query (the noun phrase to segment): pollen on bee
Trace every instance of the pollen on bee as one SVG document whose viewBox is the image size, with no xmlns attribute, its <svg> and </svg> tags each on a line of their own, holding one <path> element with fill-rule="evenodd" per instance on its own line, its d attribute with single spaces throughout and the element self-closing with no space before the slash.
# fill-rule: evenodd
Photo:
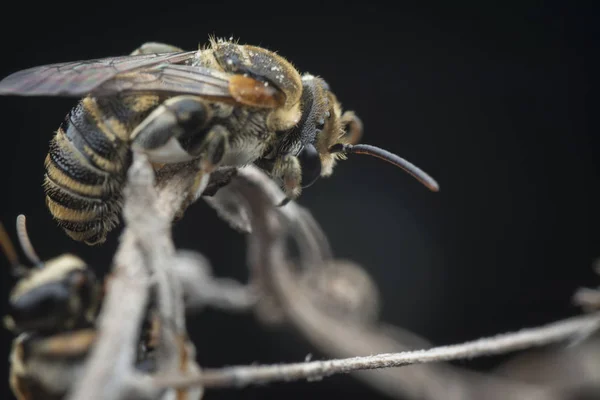
<svg viewBox="0 0 600 400">
<path fill-rule="evenodd" d="M 285 101 L 285 96 L 275 87 L 267 82 L 261 82 L 243 75 L 235 75 L 230 81 L 229 89 L 232 96 L 240 103 L 248 105 L 269 108 L 274 108 L 282 105 Z"/>
</svg>

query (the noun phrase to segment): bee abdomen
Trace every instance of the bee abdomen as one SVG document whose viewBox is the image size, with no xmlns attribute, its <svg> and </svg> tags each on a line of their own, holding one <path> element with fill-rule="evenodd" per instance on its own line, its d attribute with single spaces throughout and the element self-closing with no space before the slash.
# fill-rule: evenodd
<svg viewBox="0 0 600 400">
<path fill-rule="evenodd" d="M 115 119 L 108 123 L 110 117 L 103 114 L 92 98 L 85 98 L 69 114 L 50 143 L 50 150 L 45 162 L 46 171 L 44 185 L 47 206 L 60 227 L 73 239 L 91 244 L 97 244 L 105 241 L 107 233 L 118 224 L 118 218 L 121 208 L 121 193 L 126 171 L 130 161 L 127 138 L 126 126 Z"/>
</svg>

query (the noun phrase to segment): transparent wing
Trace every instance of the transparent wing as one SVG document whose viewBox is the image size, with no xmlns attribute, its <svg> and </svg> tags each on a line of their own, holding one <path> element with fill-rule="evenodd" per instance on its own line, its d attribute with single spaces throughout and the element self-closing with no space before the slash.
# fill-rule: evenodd
<svg viewBox="0 0 600 400">
<path fill-rule="evenodd" d="M 235 75 L 208 68 L 196 66 L 168 64 L 163 64 L 152 67 L 120 74 L 106 81 L 93 90 L 94 95 L 107 95 L 126 92 L 170 92 L 180 94 L 191 94 L 209 97 L 231 97 L 229 87 L 231 78 Z"/>
<path fill-rule="evenodd" d="M 114 57 L 82 61 L 61 63 L 35 67 L 16 72 L 0 81 L 0 94 L 9 95 L 34 96 L 67 96 L 80 97 L 92 92 L 98 87 L 122 74 L 167 63 L 180 63 L 192 58 L 196 51 L 176 53 L 154 54 Z"/>
<path fill-rule="evenodd" d="M 234 74 L 199 66 L 180 64 L 192 58 L 195 51 L 177 53 L 136 55 L 48 65 L 32 68 L 17 72 L 0 81 L 0 94 L 28 96 L 63 96 L 80 97 L 90 94 L 97 96 L 106 96 L 122 93 L 164 92 L 172 94 L 191 94 L 214 100 L 264 108 L 275 108 L 285 104 L 285 95 L 279 89 L 258 77 L 253 78 L 243 74 Z"/>
</svg>

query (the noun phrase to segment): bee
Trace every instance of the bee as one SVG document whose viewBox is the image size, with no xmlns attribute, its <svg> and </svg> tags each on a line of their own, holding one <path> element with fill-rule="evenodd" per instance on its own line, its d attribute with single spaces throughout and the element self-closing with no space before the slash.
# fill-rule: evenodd
<svg viewBox="0 0 600 400">
<path fill-rule="evenodd" d="M 10 387 L 18 400 L 44 399 L 61 399 L 79 373 L 81 366 L 96 336 L 93 325 L 100 302 L 101 292 L 99 284 L 94 274 L 84 261 L 72 254 L 67 254 L 42 262 L 35 252 L 28 238 L 25 226 L 25 217 L 21 215 L 17 220 L 17 228 L 21 246 L 28 259 L 33 263 L 33 267 L 26 267 L 19 262 L 16 252 L 4 228 L 0 224 L 0 243 L 12 267 L 13 273 L 19 278 L 9 297 L 8 313 L 4 320 L 5 327 L 18 336 L 13 341 L 10 358 L 11 367 L 10 376 Z"/>
<path fill-rule="evenodd" d="M 122 205 L 122 190 L 132 150 L 144 152 L 157 165 L 194 161 L 200 170 L 192 190 L 191 202 L 198 198 L 208 183 L 211 172 L 224 168 L 235 168 L 255 163 L 280 185 L 286 196 L 280 206 L 296 198 L 319 178 L 331 175 L 337 160 L 345 159 L 348 154 L 365 154 L 377 157 L 404 169 L 433 191 L 438 191 L 438 184 L 427 174 L 401 157 L 374 146 L 357 144 L 362 135 L 362 122 L 352 111 L 345 111 L 324 79 L 307 73 L 302 74 L 285 58 L 267 49 L 211 37 L 208 45 L 190 52 L 164 43 L 146 43 L 129 55 L 35 67 L 14 73 L 0 82 L 0 94 L 30 96 L 66 96 L 83 98 L 68 114 L 51 141 L 45 164 L 44 188 L 47 206 L 60 227 L 73 239 L 92 245 L 104 242 L 108 232 L 117 226 Z"/>
<path fill-rule="evenodd" d="M 89 266 L 80 258 L 72 254 L 64 254 L 46 261 L 41 261 L 30 242 L 26 229 L 24 216 L 20 215 L 17 220 L 18 237 L 23 251 L 33 265 L 29 267 L 22 265 L 6 231 L 0 222 L 0 244 L 12 267 L 12 272 L 18 279 L 9 296 L 8 312 L 4 319 L 5 328 L 17 335 L 13 342 L 10 357 L 10 387 L 17 400 L 58 400 L 63 398 L 82 371 L 83 363 L 96 339 L 95 323 L 103 295 L 103 286 Z M 140 339 L 137 362 L 141 370 L 151 370 L 157 329 L 149 318 Z"/>
</svg>

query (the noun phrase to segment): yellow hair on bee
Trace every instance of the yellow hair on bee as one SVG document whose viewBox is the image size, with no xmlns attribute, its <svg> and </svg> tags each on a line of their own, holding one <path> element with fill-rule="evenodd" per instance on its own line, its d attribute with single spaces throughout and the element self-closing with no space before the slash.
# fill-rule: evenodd
<svg viewBox="0 0 600 400">
<path fill-rule="evenodd" d="M 11 301 L 19 297 L 25 293 L 42 284 L 62 279 L 64 275 L 72 271 L 79 270 L 85 270 L 87 267 L 84 261 L 75 255 L 69 254 L 65 254 L 45 262 L 43 268 L 32 270 L 31 274 L 26 277 L 21 279 L 15 286 L 11 293 L 10 297 Z"/>
</svg>

